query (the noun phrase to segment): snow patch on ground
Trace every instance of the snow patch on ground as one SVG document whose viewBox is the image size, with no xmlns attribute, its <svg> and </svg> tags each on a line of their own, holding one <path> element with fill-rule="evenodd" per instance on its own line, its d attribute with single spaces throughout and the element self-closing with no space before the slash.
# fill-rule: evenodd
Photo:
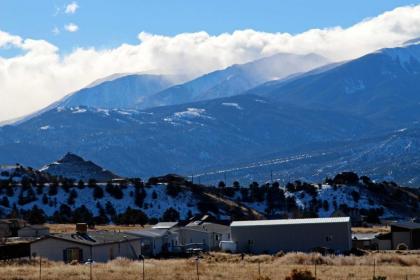
<svg viewBox="0 0 420 280">
<path fill-rule="evenodd" d="M 72 108 L 72 113 L 76 114 L 79 113 L 83 113 L 87 112 L 87 109 L 79 107 L 74 107 L 76 108 Z"/>
<path fill-rule="evenodd" d="M 240 110 L 244 109 L 237 103 L 222 103 L 223 106 L 233 107 L 239 110 Z"/>
<path fill-rule="evenodd" d="M 53 128 L 49 125 L 44 125 L 46 126 L 42 126 L 41 125 L 40 130 L 47 130 L 51 128 Z"/>
</svg>

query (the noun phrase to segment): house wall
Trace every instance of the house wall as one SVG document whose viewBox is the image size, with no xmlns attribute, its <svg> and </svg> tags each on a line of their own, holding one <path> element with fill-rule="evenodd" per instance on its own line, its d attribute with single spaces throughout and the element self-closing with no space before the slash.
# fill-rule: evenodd
<svg viewBox="0 0 420 280">
<path fill-rule="evenodd" d="M 192 225 L 185 228 L 188 229 L 194 229 L 200 231 L 208 232 L 209 233 L 208 238 L 208 244 L 209 248 L 213 250 L 215 249 L 219 249 L 220 240 L 221 241 L 229 241 L 230 239 L 230 227 L 223 225 L 212 223 L 205 223 L 201 225 Z"/>
<path fill-rule="evenodd" d="M 392 248 L 391 244 L 391 240 L 381 240 L 375 239 L 375 241 L 378 247 L 378 250 L 391 250 Z"/>
<path fill-rule="evenodd" d="M 4 237 L 8 237 L 11 236 L 11 233 L 9 225 L 5 223 L 0 223 L 0 238 Z"/>
<path fill-rule="evenodd" d="M 31 243 L 30 247 L 31 255 L 36 254 L 36 256 L 40 256 L 48 259 L 54 261 L 63 261 L 63 250 L 70 248 L 78 248 L 82 249 L 83 253 L 83 261 L 87 261 L 88 259 L 92 257 L 91 254 L 90 246 L 79 244 L 74 243 L 63 240 L 59 240 L 51 238 L 41 240 Z"/>
<path fill-rule="evenodd" d="M 350 223 L 330 223 L 326 224 L 309 224 L 287 225 L 273 225 L 251 226 L 235 226 L 231 227 L 231 240 L 237 243 L 237 248 L 239 252 L 263 253 L 275 253 L 281 251 L 309 251 L 316 247 L 326 247 L 334 250 L 345 251 L 351 249 L 351 234 Z"/>
<path fill-rule="evenodd" d="M 404 231 L 401 231 L 397 232 L 392 232 L 392 243 L 393 249 L 397 249 L 399 245 L 403 243 L 409 247 L 407 248 L 411 248 L 411 243 L 410 239 L 411 239 L 409 231 L 403 232 Z"/>
<path fill-rule="evenodd" d="M 66 241 L 49 238 L 31 243 L 31 254 L 36 253 L 37 256 L 41 256 L 50 260 L 57 261 L 63 261 L 63 251 L 68 248 L 80 248 L 83 252 L 83 262 L 91 259 L 96 262 L 106 262 L 118 257 L 124 257 L 133 259 L 138 257 L 140 253 L 140 244 L 138 240 L 111 244 L 98 245 L 90 247 L 91 246 Z M 132 249 L 130 246 L 131 243 Z"/>
<path fill-rule="evenodd" d="M 205 245 L 205 247 L 209 247 L 212 245 L 211 242 L 211 237 L 210 239 L 211 234 L 207 232 L 193 229 L 186 228 L 182 228 L 177 231 L 178 235 L 179 245 L 185 245 L 193 243 L 201 243 Z"/>
<path fill-rule="evenodd" d="M 98 262 L 106 262 L 110 260 L 114 259 L 118 257 L 122 257 L 132 259 L 137 259 L 141 251 L 140 247 L 140 243 L 137 239 L 136 241 L 130 241 L 111 244 L 106 244 L 92 247 L 93 261 Z"/>
<path fill-rule="evenodd" d="M 412 231 L 412 249 L 420 249 L 420 229 L 416 229 Z"/>
</svg>

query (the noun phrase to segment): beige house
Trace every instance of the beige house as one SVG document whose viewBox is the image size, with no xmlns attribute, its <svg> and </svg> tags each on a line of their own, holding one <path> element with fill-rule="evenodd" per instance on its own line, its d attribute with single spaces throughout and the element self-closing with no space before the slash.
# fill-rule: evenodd
<svg viewBox="0 0 420 280">
<path fill-rule="evenodd" d="M 348 217 L 338 217 L 334 218 L 320 218 L 298 219 L 265 220 L 249 221 L 240 221 L 232 222 L 231 227 L 231 240 L 228 247 L 233 244 L 236 252 L 263 253 L 273 254 L 282 251 L 286 252 L 291 251 L 302 251 L 307 252 L 322 247 L 328 248 L 335 251 L 347 251 L 351 249 L 352 244 L 350 218 Z"/>
<path fill-rule="evenodd" d="M 40 237 L 44 236 L 49 235 L 49 228 L 45 226 L 41 225 L 27 225 L 22 228 L 18 230 L 18 237 Z"/>
<path fill-rule="evenodd" d="M 32 256 L 39 256 L 54 261 L 63 261 L 67 263 L 74 261 L 81 262 L 85 262 L 90 259 L 96 262 L 106 262 L 118 257 L 123 257 L 133 259 L 137 259 L 141 252 L 139 238 L 135 236 L 124 233 L 105 231 L 93 231 L 91 232 L 80 232 L 52 235 L 46 236 L 34 241 L 30 245 L 30 251 Z"/>
</svg>

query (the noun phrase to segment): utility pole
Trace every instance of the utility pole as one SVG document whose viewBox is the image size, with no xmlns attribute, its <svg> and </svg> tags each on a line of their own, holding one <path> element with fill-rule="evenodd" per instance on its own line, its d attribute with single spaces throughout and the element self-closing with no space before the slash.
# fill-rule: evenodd
<svg viewBox="0 0 420 280">
<path fill-rule="evenodd" d="M 373 268 L 373 278 L 377 277 L 376 276 L 376 260 L 374 257 Z"/>
<path fill-rule="evenodd" d="M 271 170 L 270 172 L 271 184 L 273 184 L 273 171 Z"/>
<path fill-rule="evenodd" d="M 197 280 L 199 280 L 199 255 L 197 255 L 196 258 L 196 270 Z"/>
<path fill-rule="evenodd" d="M 146 279 L 145 278 L 145 258 L 140 252 L 139 258 L 142 262 L 142 280 Z"/>
<path fill-rule="evenodd" d="M 92 270 L 92 266 L 93 260 L 92 259 L 88 259 L 89 264 L 90 268 L 90 280 L 94 279 L 93 278 Z"/>
</svg>

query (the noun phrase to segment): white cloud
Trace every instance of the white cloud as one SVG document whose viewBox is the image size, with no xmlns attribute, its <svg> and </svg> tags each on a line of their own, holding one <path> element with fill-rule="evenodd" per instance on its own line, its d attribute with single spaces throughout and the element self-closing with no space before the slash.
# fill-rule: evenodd
<svg viewBox="0 0 420 280">
<path fill-rule="evenodd" d="M 185 33 L 171 37 L 151 34 L 143 32 L 139 34 L 139 44 L 123 44 L 113 49 L 78 48 L 66 55 L 60 55 L 58 48 L 47 41 L 26 39 L 0 31 L 0 48 L 13 47 L 23 49 L 25 54 L 13 57 L 0 57 L 0 121 L 20 116 L 41 108 L 71 92 L 87 85 L 96 79 L 116 73 L 148 71 L 155 73 L 184 73 L 193 76 L 229 66 L 235 63 L 242 63 L 279 52 L 306 53 L 317 53 L 334 60 L 350 59 L 384 47 L 391 47 L 413 38 L 420 37 L 420 5 L 399 8 L 376 17 L 368 19 L 348 28 L 335 27 L 326 29 L 313 29 L 300 34 L 293 35 L 286 33 L 269 33 L 250 30 L 244 30 L 212 36 L 205 32 Z"/>
<path fill-rule="evenodd" d="M 79 28 L 78 25 L 77 25 L 73 23 L 70 23 L 66 25 L 65 24 L 64 29 L 69 32 L 74 32 L 78 31 Z"/>
<path fill-rule="evenodd" d="M 76 13 L 76 12 L 79 7 L 77 3 L 73 1 L 73 2 L 67 5 L 65 11 L 66 14 L 72 14 Z"/>
</svg>

